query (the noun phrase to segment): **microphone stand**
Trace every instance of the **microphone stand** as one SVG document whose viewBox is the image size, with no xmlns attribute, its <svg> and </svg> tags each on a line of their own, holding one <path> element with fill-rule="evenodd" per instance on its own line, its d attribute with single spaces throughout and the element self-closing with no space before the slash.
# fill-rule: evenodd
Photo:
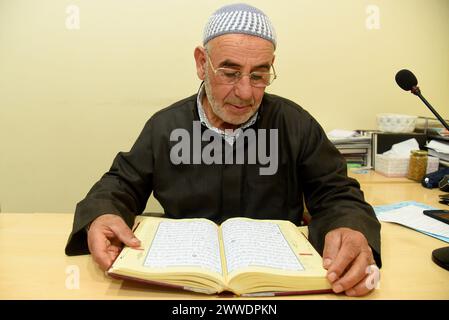
<svg viewBox="0 0 449 320">
<path fill-rule="evenodd" d="M 411 92 L 420 98 L 429 109 L 436 117 L 445 128 L 449 131 L 449 126 L 445 121 L 438 113 L 430 104 L 422 95 L 419 87 L 418 86 L 414 86 L 411 90 Z"/>
<path fill-rule="evenodd" d="M 437 249 L 433 250 L 432 254 L 432 258 L 433 262 L 444 269 L 449 270 L 449 247 L 444 247 Z M 424 103 L 436 117 L 445 128 L 449 131 L 449 126 L 446 122 L 430 104 L 422 95 L 420 90 L 418 86 L 414 86 L 411 90 L 412 93 L 420 98 Z"/>
</svg>

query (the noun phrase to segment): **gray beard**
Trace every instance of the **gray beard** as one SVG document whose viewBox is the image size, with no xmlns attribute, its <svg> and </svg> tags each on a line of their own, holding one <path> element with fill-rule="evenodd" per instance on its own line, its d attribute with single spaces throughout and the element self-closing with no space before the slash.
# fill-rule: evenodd
<svg viewBox="0 0 449 320">
<path fill-rule="evenodd" d="M 228 123 L 233 125 L 238 126 L 248 121 L 254 113 L 249 114 L 247 118 L 242 121 L 228 121 L 222 118 L 219 111 L 220 109 L 216 104 L 216 102 L 214 96 L 213 96 L 210 84 L 210 79 L 206 68 L 205 80 L 204 78 L 206 98 L 208 101 L 213 113 L 222 120 Z"/>
</svg>

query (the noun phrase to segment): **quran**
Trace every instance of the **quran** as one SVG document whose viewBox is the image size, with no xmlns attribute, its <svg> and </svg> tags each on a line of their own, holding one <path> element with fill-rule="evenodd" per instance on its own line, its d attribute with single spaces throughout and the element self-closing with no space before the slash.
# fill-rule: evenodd
<svg viewBox="0 0 449 320">
<path fill-rule="evenodd" d="M 108 275 L 114 278 L 137 281 L 183 289 L 208 294 L 217 294 L 226 291 L 245 296 L 266 296 L 331 292 L 331 286 L 326 277 L 326 271 L 322 266 L 322 258 L 300 230 L 292 222 L 281 220 L 259 220 L 244 218 L 230 218 L 218 226 L 213 222 L 204 218 L 192 219 L 173 219 L 150 217 L 143 217 L 134 232 L 136 237 L 140 239 L 142 251 L 125 246 L 108 271 Z"/>
</svg>

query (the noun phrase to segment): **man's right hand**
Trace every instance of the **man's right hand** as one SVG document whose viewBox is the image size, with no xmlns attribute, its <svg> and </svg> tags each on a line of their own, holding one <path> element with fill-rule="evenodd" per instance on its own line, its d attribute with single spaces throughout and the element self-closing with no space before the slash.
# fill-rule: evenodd
<svg viewBox="0 0 449 320">
<path fill-rule="evenodd" d="M 136 238 L 131 230 L 120 216 L 113 214 L 104 214 L 95 219 L 91 224 L 88 233 L 88 247 L 95 262 L 99 265 L 102 270 L 108 270 L 120 252 L 123 244 L 136 249 L 140 248 L 141 242 Z"/>
</svg>

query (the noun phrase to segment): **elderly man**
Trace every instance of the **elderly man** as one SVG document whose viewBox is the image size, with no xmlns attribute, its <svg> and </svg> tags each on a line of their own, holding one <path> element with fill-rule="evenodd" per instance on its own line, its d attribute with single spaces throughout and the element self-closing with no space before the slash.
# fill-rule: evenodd
<svg viewBox="0 0 449 320">
<path fill-rule="evenodd" d="M 256 8 L 243 4 L 224 6 L 212 15 L 205 28 L 203 46 L 194 50 L 197 73 L 202 82 L 198 93 L 156 113 L 149 120 L 131 150 L 117 154 L 110 170 L 95 184 L 85 198 L 77 205 L 73 228 L 66 249 L 68 255 L 90 253 L 101 268 L 106 270 L 117 256 L 123 244 L 137 248 L 141 244 L 130 231 L 136 214 L 141 214 L 152 191 L 164 208 L 165 216 L 171 218 L 204 217 L 219 223 L 231 217 L 239 216 L 260 219 L 285 219 L 300 225 L 305 203 L 312 217 L 309 228 L 310 240 L 323 256 L 323 265 L 328 271 L 328 278 L 335 293 L 344 292 L 352 297 L 367 294 L 373 287 L 366 285 L 368 267 L 376 263 L 380 266 L 380 226 L 371 207 L 365 202 L 358 183 L 347 177 L 345 161 L 329 141 L 317 121 L 296 103 L 264 92 L 276 77 L 274 66 L 276 42 L 275 32 L 267 16 Z M 265 157 L 270 149 L 270 158 Z"/>
</svg>

